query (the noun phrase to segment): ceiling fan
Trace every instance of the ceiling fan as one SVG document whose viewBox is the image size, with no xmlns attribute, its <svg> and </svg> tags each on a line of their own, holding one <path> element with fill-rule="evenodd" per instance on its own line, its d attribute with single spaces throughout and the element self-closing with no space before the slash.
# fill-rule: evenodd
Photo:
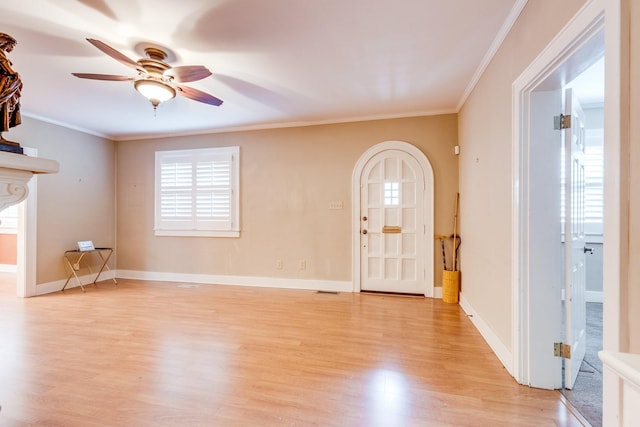
<svg viewBox="0 0 640 427">
<path fill-rule="evenodd" d="M 168 53 L 161 47 L 148 45 L 143 47 L 146 57 L 135 61 L 103 42 L 95 39 L 87 38 L 87 41 L 106 54 L 123 64 L 136 70 L 138 74 L 136 77 L 102 74 L 80 73 L 71 73 L 78 78 L 113 81 L 133 81 L 134 88 L 151 102 L 155 110 L 160 103 L 174 98 L 177 94 L 196 101 L 216 106 L 222 105 L 223 101 L 214 96 L 194 88 L 176 83 L 191 82 L 200 80 L 212 75 L 211 71 L 202 65 L 188 66 L 179 66 L 173 67 L 167 63 Z"/>
</svg>

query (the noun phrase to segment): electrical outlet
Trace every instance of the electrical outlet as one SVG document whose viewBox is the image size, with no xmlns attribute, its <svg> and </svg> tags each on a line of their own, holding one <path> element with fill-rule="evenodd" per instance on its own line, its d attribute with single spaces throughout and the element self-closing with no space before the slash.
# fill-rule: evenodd
<svg viewBox="0 0 640 427">
<path fill-rule="evenodd" d="M 283 269 L 283 263 L 282 259 L 277 259 L 276 262 L 276 269 L 280 270 Z"/>
<path fill-rule="evenodd" d="M 306 268 L 306 260 L 302 259 L 299 262 L 299 269 L 301 270 L 305 270 Z"/>
<path fill-rule="evenodd" d="M 341 201 L 331 201 L 329 204 L 329 210 L 338 210 L 343 209 L 343 202 Z"/>
</svg>

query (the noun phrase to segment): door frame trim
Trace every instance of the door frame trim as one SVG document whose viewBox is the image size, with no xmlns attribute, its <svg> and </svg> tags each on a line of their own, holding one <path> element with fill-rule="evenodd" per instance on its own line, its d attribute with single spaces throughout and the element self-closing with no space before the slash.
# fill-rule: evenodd
<svg viewBox="0 0 640 427">
<path fill-rule="evenodd" d="M 425 286 L 424 293 L 425 297 L 434 297 L 434 245 L 432 239 L 434 232 L 434 182 L 433 169 L 430 162 L 424 153 L 414 145 L 403 141 L 392 140 L 379 143 L 365 151 L 358 160 L 353 170 L 352 179 L 352 264 L 353 292 L 361 292 L 361 266 L 360 223 L 361 211 L 360 206 L 362 173 L 365 166 L 375 155 L 388 150 L 395 150 L 402 151 L 415 158 L 422 170 L 425 182 L 424 189 L 423 206 L 425 230 L 424 237 L 425 259 L 424 265 L 425 269 Z"/>
<path fill-rule="evenodd" d="M 530 183 L 528 177 L 530 166 L 528 153 L 530 141 L 529 123 L 530 119 L 529 101 L 531 93 L 546 79 L 597 34 L 605 28 L 604 20 L 605 10 L 604 1 L 595 0 L 587 3 L 513 83 L 512 90 L 512 138 L 513 142 L 512 159 L 512 257 L 513 261 L 512 276 L 512 319 L 513 375 L 517 382 L 528 385 L 532 383 L 531 373 L 530 328 L 537 308 L 531 306 L 532 296 L 528 270 L 529 250 L 528 236 L 529 232 L 528 205 Z"/>
</svg>

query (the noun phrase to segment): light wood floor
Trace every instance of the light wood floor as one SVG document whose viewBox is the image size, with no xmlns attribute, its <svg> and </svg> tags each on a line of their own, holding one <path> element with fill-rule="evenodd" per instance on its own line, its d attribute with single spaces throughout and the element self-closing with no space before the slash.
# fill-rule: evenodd
<svg viewBox="0 0 640 427">
<path fill-rule="evenodd" d="M 28 299 L 16 299 L 12 275 L 0 274 L 0 426 L 438 426 L 574 426 L 581 425 L 562 402 L 560 393 L 521 387 L 509 376 L 459 307 L 430 299 L 343 293 L 336 295 L 293 290 L 203 285 L 196 288 L 179 287 L 177 283 L 119 280 L 119 286 L 104 281 L 82 293 L 79 288 Z"/>
</svg>

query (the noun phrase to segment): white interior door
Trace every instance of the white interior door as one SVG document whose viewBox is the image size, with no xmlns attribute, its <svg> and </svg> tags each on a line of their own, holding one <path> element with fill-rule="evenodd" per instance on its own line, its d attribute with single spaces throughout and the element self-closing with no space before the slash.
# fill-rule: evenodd
<svg viewBox="0 0 640 427">
<path fill-rule="evenodd" d="M 360 219 L 361 290 L 415 294 L 425 294 L 425 219 L 424 211 L 425 183 L 424 174 L 418 161 L 407 152 L 392 149 L 383 151 L 372 157 L 365 165 L 361 176 Z"/>
<path fill-rule="evenodd" d="M 562 359 L 553 355 L 554 343 L 563 341 L 564 333 L 563 329 L 564 324 L 561 302 L 565 284 L 564 271 L 565 261 L 564 246 L 561 240 L 561 184 L 562 180 L 561 155 L 563 151 L 563 132 L 553 128 L 554 119 L 563 109 L 563 91 L 559 88 L 556 90 L 536 91 L 530 94 L 530 142 L 528 147 L 529 163 L 529 182 L 536 184 L 528 186 L 527 205 L 523 210 L 527 213 L 528 225 L 526 236 L 528 247 L 528 256 L 522 265 L 527 267 L 522 276 L 528 278 L 528 289 L 529 307 L 532 321 L 528 323 L 528 330 L 521 330 L 527 341 L 530 357 L 526 375 L 523 382 L 534 387 L 549 389 L 561 389 L 563 384 L 562 370 L 563 364 Z"/>
<path fill-rule="evenodd" d="M 584 163 L 585 137 L 584 114 L 571 89 L 566 89 L 565 94 L 565 115 L 571 115 L 571 127 L 564 130 L 565 164 L 565 225 L 564 229 L 565 243 L 565 343 L 571 345 L 571 357 L 565 360 L 565 388 L 571 389 L 574 385 L 586 350 L 586 296 L 585 254 L 586 248 L 584 219 L 585 215 L 585 167 Z"/>
</svg>

